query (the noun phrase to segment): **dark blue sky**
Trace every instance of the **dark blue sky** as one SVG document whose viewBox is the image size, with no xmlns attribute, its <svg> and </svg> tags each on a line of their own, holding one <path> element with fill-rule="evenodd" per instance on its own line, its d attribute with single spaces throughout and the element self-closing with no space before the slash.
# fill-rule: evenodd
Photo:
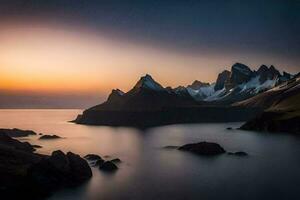
<svg viewBox="0 0 300 200">
<path fill-rule="evenodd" d="M 151 45 L 183 51 L 195 52 L 202 50 L 213 52 L 241 52 L 259 54 L 265 54 L 273 56 L 282 56 L 288 59 L 296 60 L 292 63 L 298 63 L 299 59 L 300 45 L 300 0 L 275 0 L 241 1 L 235 0 L 221 1 L 192 0 L 180 1 L 170 0 L 159 1 L 155 0 L 149 1 L 128 1 L 124 0 L 118 1 L 109 0 L 105 1 L 69 0 L 29 0 L 19 1 L 9 0 L 7 1 L 1 1 L 0 12 L 2 17 L 13 18 L 31 18 L 41 20 L 45 19 L 62 23 L 88 27 L 120 37 Z"/>
</svg>

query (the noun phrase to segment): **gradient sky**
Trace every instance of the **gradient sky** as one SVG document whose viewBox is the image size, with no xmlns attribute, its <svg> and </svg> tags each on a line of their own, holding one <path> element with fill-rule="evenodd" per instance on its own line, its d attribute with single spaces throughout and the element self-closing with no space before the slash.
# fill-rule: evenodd
<svg viewBox="0 0 300 200">
<path fill-rule="evenodd" d="M 191 0 L 183 1 L 168 0 L 160 1 L 133 1 L 53 0 L 45 1 L 33 0 L 2 0 L 0 6 L 0 107 L 4 108 L 21 107 L 85 107 L 103 101 L 112 88 L 119 88 L 125 91 L 131 88 L 141 75 L 148 73 L 165 86 L 187 85 L 197 79 L 208 82 L 214 82 L 219 72 L 230 67 L 234 62 L 242 62 L 256 70 L 261 64 L 274 65 L 279 69 L 294 73 L 300 72 L 300 0 L 287 0 L 233 1 L 195 1 Z"/>
</svg>

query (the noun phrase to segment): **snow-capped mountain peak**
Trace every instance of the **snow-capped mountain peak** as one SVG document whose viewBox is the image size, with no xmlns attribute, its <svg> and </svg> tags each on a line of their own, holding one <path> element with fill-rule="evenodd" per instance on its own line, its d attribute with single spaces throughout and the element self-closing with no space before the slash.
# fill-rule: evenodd
<svg viewBox="0 0 300 200">
<path fill-rule="evenodd" d="M 196 89 L 188 86 L 187 89 L 189 93 L 195 100 L 200 101 L 222 101 L 233 102 L 245 99 L 255 95 L 259 93 L 270 89 L 281 83 L 290 79 L 293 76 L 285 72 L 283 75 L 273 66 L 267 67 L 266 65 L 262 65 L 257 71 L 252 71 L 249 67 L 245 65 L 240 63 L 236 63 L 231 67 L 231 71 L 223 71 L 218 77 L 216 84 L 212 84 L 207 86 L 201 86 Z"/>
<path fill-rule="evenodd" d="M 164 88 L 158 83 L 148 74 L 144 75 L 146 76 L 141 77 L 139 81 L 138 81 L 134 87 L 135 88 L 145 88 L 147 89 L 159 91 L 164 90 Z"/>
</svg>

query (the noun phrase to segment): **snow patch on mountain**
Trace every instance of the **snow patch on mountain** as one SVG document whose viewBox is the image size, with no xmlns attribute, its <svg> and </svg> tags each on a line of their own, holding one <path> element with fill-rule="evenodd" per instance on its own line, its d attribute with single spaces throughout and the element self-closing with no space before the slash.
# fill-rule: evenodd
<svg viewBox="0 0 300 200">
<path fill-rule="evenodd" d="M 226 89 L 224 87 L 223 89 L 215 91 L 212 95 L 207 97 L 207 98 L 204 99 L 204 101 L 214 101 L 222 99 L 226 93 Z"/>
<path fill-rule="evenodd" d="M 144 88 L 152 90 L 160 91 L 165 90 L 160 84 L 155 81 L 154 80 L 150 75 L 146 74 L 145 76 L 141 77 L 141 78 L 137 83 L 135 86 L 135 88 Z"/>
<path fill-rule="evenodd" d="M 257 87 L 256 88 L 255 90 L 257 94 L 258 93 L 261 91 L 267 90 L 272 88 L 275 87 L 277 81 L 275 80 L 266 80 L 265 82 Z"/>
<path fill-rule="evenodd" d="M 258 87 L 260 84 L 259 79 L 260 77 L 258 76 L 251 79 L 251 80 L 245 83 L 241 84 L 238 86 L 241 90 L 240 93 L 241 93 L 250 89 L 252 89 Z"/>
<path fill-rule="evenodd" d="M 187 87 L 187 90 L 190 95 L 195 99 L 198 100 L 202 100 L 208 97 L 213 95 L 215 92 L 215 88 L 214 90 L 215 84 L 211 84 L 211 85 L 201 87 L 197 89 L 194 89 L 190 87 Z"/>
</svg>

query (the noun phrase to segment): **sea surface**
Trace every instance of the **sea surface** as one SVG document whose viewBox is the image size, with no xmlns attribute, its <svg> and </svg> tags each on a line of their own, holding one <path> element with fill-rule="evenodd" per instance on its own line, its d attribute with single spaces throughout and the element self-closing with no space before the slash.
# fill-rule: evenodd
<svg viewBox="0 0 300 200">
<path fill-rule="evenodd" d="M 39 141 L 37 135 L 21 139 L 43 146 L 38 152 L 48 154 L 55 150 L 59 149 L 65 152 L 70 151 L 84 156 L 89 153 L 96 153 L 108 159 L 119 158 L 123 161 L 119 166 L 117 173 L 109 174 L 100 171 L 96 168 L 92 168 L 93 172 L 93 179 L 79 187 L 56 192 L 49 200 L 142 200 L 211 199 L 267 200 L 300 199 L 300 137 L 286 134 L 274 134 L 251 132 L 236 130 L 226 130 L 227 127 L 238 128 L 243 123 L 221 123 L 174 125 L 159 127 L 143 130 L 121 127 L 117 128 L 104 126 L 93 126 L 79 125 L 68 122 L 76 117 L 82 110 L 0 110 L 0 128 L 16 128 L 33 130 L 39 133 L 50 134 L 56 134 L 66 138 L 52 141 Z M 227 155 L 223 155 L 211 158 L 197 156 L 189 153 L 176 150 L 161 148 L 170 145 L 181 145 L 200 141 L 217 142 L 228 151 L 244 151 L 248 153 L 249 157 L 238 157 Z"/>
</svg>

